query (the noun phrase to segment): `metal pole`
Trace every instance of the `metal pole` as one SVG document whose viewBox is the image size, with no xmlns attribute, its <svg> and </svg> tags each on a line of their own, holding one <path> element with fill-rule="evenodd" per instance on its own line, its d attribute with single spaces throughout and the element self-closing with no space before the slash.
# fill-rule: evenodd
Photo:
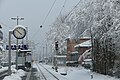
<svg viewBox="0 0 120 80">
<path fill-rule="evenodd" d="M 39 61 L 41 61 L 41 50 L 39 56 Z"/>
<path fill-rule="evenodd" d="M 9 31 L 9 58 L 8 56 L 9 60 L 8 58 L 9 62 L 8 71 L 8 75 L 11 75 L 11 37 L 12 31 Z"/>
<path fill-rule="evenodd" d="M 56 50 L 55 62 L 55 69 L 57 73 L 58 71 L 57 68 L 58 70 L 57 62 L 57 58 L 58 50 Z"/>
<path fill-rule="evenodd" d="M 28 46 L 28 27 L 24 27 L 26 28 L 26 43 Z"/>
<path fill-rule="evenodd" d="M 17 21 L 17 26 L 18 24 L 19 16 L 18 18 L 18 15 L 16 19 Z"/>
<path fill-rule="evenodd" d="M 47 43 L 46 46 L 46 65 L 47 63 L 47 59 L 48 61 L 47 56 Z"/>
<path fill-rule="evenodd" d="M 18 70 L 18 38 L 16 41 L 16 70 Z M 17 19 L 17 26 L 18 24 L 18 19 L 19 21 L 18 15 L 16 21 Z"/>
<path fill-rule="evenodd" d="M 17 38 L 16 45 L 16 68 L 18 71 L 18 40 Z"/>
<path fill-rule="evenodd" d="M 47 57 L 47 43 L 46 45 L 46 59 Z"/>
<path fill-rule="evenodd" d="M 43 61 L 44 59 L 44 46 L 43 48 Z"/>
<path fill-rule="evenodd" d="M 18 39 L 16 39 L 16 68 L 18 71 Z M 19 24 L 19 22 L 18 24 L 19 20 L 24 20 L 24 18 L 19 18 L 19 16 L 15 17 L 17 18 L 11 18 L 12 20 L 16 20 L 17 22 L 17 26 Z"/>
<path fill-rule="evenodd" d="M 54 54 L 52 53 L 54 53 L 52 49 L 52 45 L 51 48 L 51 50 L 50 48 L 52 55 L 51 53 L 52 60 L 52 64 L 54 68 Z"/>
</svg>

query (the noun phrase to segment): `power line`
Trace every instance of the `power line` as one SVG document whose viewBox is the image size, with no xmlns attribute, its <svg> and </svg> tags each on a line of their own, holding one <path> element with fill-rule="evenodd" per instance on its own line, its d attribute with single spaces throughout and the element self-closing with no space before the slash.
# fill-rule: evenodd
<svg viewBox="0 0 120 80">
<path fill-rule="evenodd" d="M 61 15 L 62 11 L 65 7 L 67 0 L 65 0 L 63 5 L 60 11 L 59 15 Z"/>
<path fill-rule="evenodd" d="M 3 25 L 4 26 L 10 29 L 11 29 L 13 28 L 9 26 L 0 21 L 0 25 L 2 26 Z M 3 33 L 4 32 L 6 36 L 5 35 L 5 39 L 8 35 L 6 30 L 4 31 L 3 29 Z M 2 28 L 3 28 L 4 27 L 2 27 Z"/>
<path fill-rule="evenodd" d="M 48 16 L 52 10 L 52 9 L 55 4 L 56 0 L 55 0 L 52 5 L 48 13 L 42 23 L 42 26 L 44 24 Z"/>
<path fill-rule="evenodd" d="M 52 9 L 56 2 L 56 0 L 54 0 L 54 1 L 50 9 L 47 14 L 40 27 L 41 29 L 42 27 L 47 19 L 47 18 L 52 10 Z M 39 28 L 34 34 L 33 37 L 35 37 L 35 35 L 39 32 Z"/>
<path fill-rule="evenodd" d="M 43 21 L 41 26 L 40 27 L 41 29 L 42 27 L 47 19 L 47 18 L 52 10 L 52 9 L 56 2 L 56 0 L 55 0 L 52 5 L 48 13 Z M 81 0 L 73 7 L 73 8 L 68 14 L 65 18 L 67 18 L 74 9 L 78 6 L 81 1 Z M 65 1 L 62 8 L 61 9 L 60 13 L 58 14 L 62 14 L 61 13 L 64 8 L 66 4 L 67 0 L 65 0 Z M 34 38 L 35 36 L 39 31 L 39 29 L 38 29 L 33 36 Z"/>
<path fill-rule="evenodd" d="M 2 22 L 0 22 L 0 24 L 1 24 L 11 29 L 13 27 L 11 27 L 7 25 Z"/>
<path fill-rule="evenodd" d="M 67 18 L 74 9 L 80 4 L 81 0 L 72 8 L 72 9 L 65 18 Z"/>
</svg>

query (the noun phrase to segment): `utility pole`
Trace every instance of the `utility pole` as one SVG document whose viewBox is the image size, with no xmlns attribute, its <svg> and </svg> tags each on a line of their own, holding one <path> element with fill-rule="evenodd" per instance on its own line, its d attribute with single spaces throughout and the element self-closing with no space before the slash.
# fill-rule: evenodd
<svg viewBox="0 0 120 80">
<path fill-rule="evenodd" d="M 41 50 L 39 56 L 39 61 L 41 61 Z"/>
<path fill-rule="evenodd" d="M 18 71 L 18 39 L 16 39 L 16 68 Z M 18 21 L 17 22 L 17 26 L 19 24 L 19 22 L 18 24 L 19 20 L 24 20 L 24 18 L 17 16 L 18 17 L 14 17 L 10 19 Z"/>
<path fill-rule="evenodd" d="M 57 68 L 58 70 L 57 61 L 57 56 L 59 47 L 58 46 L 58 41 L 56 41 L 55 44 L 55 49 L 56 53 L 55 58 L 55 69 L 57 73 L 58 71 Z"/>
<path fill-rule="evenodd" d="M 8 56 L 9 62 L 8 71 L 8 75 L 11 75 L 11 36 L 13 32 L 13 31 L 10 30 L 9 33 L 9 58 Z"/>
<path fill-rule="evenodd" d="M 47 42 L 46 44 L 46 65 L 48 61 L 47 54 Z"/>
<path fill-rule="evenodd" d="M 46 45 L 46 59 L 47 57 L 47 43 Z"/>
<path fill-rule="evenodd" d="M 44 48 L 46 47 L 43 47 L 43 62 L 44 60 Z"/>
</svg>

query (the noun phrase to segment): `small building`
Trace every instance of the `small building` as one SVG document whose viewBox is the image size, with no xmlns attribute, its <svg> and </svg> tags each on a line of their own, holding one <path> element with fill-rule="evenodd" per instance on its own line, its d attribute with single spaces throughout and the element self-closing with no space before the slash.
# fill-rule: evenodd
<svg viewBox="0 0 120 80">
<path fill-rule="evenodd" d="M 67 53 L 67 49 L 66 48 L 68 48 L 66 47 L 66 42 L 64 41 L 62 43 L 59 43 L 59 49 L 57 51 L 55 50 L 55 53 L 58 53 L 54 56 L 54 59 L 57 59 L 53 61 L 57 61 L 57 64 L 58 66 L 66 66 L 66 53 Z M 56 63 L 54 62 L 54 63 Z M 55 65 L 55 64 L 54 65 Z"/>
<path fill-rule="evenodd" d="M 77 45 L 77 40 L 76 39 L 67 39 L 67 56 L 66 59 L 67 61 L 66 61 L 66 64 L 67 66 L 72 66 L 72 63 L 74 65 L 74 61 L 73 58 L 76 55 L 76 53 L 74 53 L 76 51 L 74 47 L 75 45 Z M 78 54 L 78 53 L 77 54 Z M 75 58 L 74 59 L 75 59 Z"/>
<path fill-rule="evenodd" d="M 76 52 L 71 52 L 69 55 L 69 59 L 70 57 L 69 61 L 65 62 L 67 63 L 67 66 L 78 66 L 78 51 L 74 51 Z"/>
<path fill-rule="evenodd" d="M 58 55 L 56 56 L 57 60 L 57 65 L 62 66 L 66 66 L 66 54 L 64 55 Z"/>
<path fill-rule="evenodd" d="M 89 50 L 91 47 L 91 40 L 88 40 L 84 42 L 75 46 L 76 49 L 79 53 L 78 57 L 79 56 L 78 60 L 80 64 L 81 64 L 84 59 L 83 55 L 85 55 L 85 52 Z"/>
<path fill-rule="evenodd" d="M 67 39 L 67 58 L 66 56 L 67 60 L 66 62 L 68 66 L 70 65 L 71 66 L 78 65 L 78 60 L 80 56 L 81 55 L 87 50 L 91 48 L 91 42 L 90 37 L 82 37 L 79 39 Z"/>
<path fill-rule="evenodd" d="M 74 46 L 79 53 L 79 55 L 81 55 L 87 50 L 91 48 L 91 40 L 87 40 L 87 41 L 81 43 L 76 45 L 77 46 Z"/>
<path fill-rule="evenodd" d="M 88 69 L 92 68 L 92 57 L 91 53 L 92 49 L 89 49 L 85 51 L 80 57 L 83 57 L 80 59 L 79 57 L 79 60 L 77 61 L 82 62 L 82 66 L 83 66 Z"/>
<path fill-rule="evenodd" d="M 19 50 L 18 55 L 18 69 L 23 69 L 24 71 L 25 67 L 27 67 L 31 67 L 32 60 L 32 56 L 31 51 L 30 49 L 26 50 Z M 27 64 L 26 65 L 26 63 L 27 63 Z M 29 63 L 29 66 L 28 65 Z"/>
</svg>

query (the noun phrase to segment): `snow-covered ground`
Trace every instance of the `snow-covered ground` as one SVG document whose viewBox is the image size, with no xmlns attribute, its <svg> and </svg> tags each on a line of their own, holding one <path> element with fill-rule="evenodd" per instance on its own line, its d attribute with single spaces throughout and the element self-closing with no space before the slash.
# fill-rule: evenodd
<svg viewBox="0 0 120 80">
<path fill-rule="evenodd" d="M 58 71 L 57 73 L 54 69 L 53 70 L 51 65 L 41 64 L 45 67 L 51 72 L 59 78 L 60 80 L 120 80 L 120 79 L 112 77 L 106 75 L 102 75 L 97 73 L 92 72 L 89 70 L 87 70 L 82 67 L 58 67 Z M 12 69 L 12 73 L 13 71 L 14 73 L 13 72 L 11 76 L 7 76 L 2 80 L 21 80 L 21 76 L 24 76 L 26 74 L 23 70 L 19 70 L 17 71 L 14 69 Z M 67 75 L 61 75 L 61 73 L 67 73 Z M 36 64 L 33 64 L 33 67 L 37 67 Z M 91 75 L 93 75 L 93 78 L 91 79 Z"/>
<path fill-rule="evenodd" d="M 52 72 L 53 74 L 61 76 L 65 78 L 65 80 L 68 79 L 66 80 L 120 80 L 120 79 L 112 77 L 106 75 L 102 75 L 97 73 L 94 73 L 89 70 L 84 69 L 83 67 L 58 67 L 58 72 L 55 72 L 55 70 L 51 68 L 53 67 L 49 65 L 41 64 L 44 66 Z M 67 75 L 62 75 L 59 73 L 64 73 L 67 72 Z M 93 75 L 93 78 L 91 79 L 91 75 Z M 62 79 L 64 78 L 60 79 L 60 80 L 64 80 Z"/>
<path fill-rule="evenodd" d="M 20 69 L 18 70 L 15 69 L 15 66 L 12 66 L 11 69 L 12 73 L 11 76 L 7 76 L 2 80 L 22 80 L 22 78 L 21 77 L 26 75 L 26 72 Z M 6 69 L 6 68 L 3 67 L 3 68 L 1 68 L 0 71 L 2 71 L 2 69 L 7 70 Z"/>
<path fill-rule="evenodd" d="M 0 70 L 0 72 L 6 71 L 8 68 L 9 67 L 2 67 Z"/>
</svg>

